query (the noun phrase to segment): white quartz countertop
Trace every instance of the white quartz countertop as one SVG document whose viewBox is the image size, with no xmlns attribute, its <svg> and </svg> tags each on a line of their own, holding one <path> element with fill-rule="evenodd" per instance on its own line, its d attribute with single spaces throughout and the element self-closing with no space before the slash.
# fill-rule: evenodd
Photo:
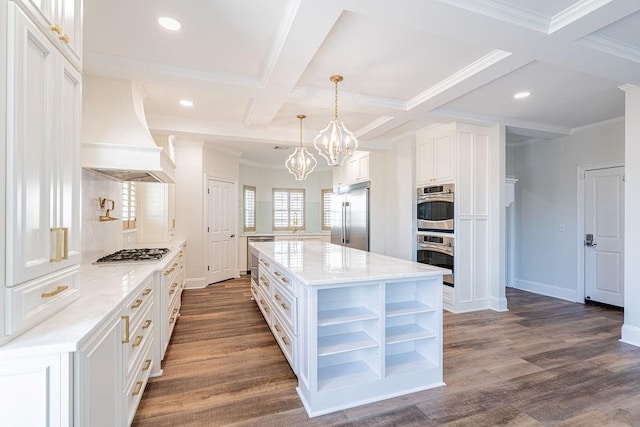
<svg viewBox="0 0 640 427">
<path fill-rule="evenodd" d="M 122 302 L 133 296 L 135 291 L 156 271 L 163 270 L 178 252 L 185 241 L 181 239 L 158 245 L 136 245 L 142 247 L 167 247 L 171 251 L 159 261 L 153 262 L 120 263 L 95 265 L 87 263 L 80 266 L 80 298 L 33 328 L 9 342 L 0 348 L 0 359 L 22 353 L 26 355 L 75 351 L 110 317 L 118 311 Z"/>
<path fill-rule="evenodd" d="M 313 241 L 275 241 L 273 242 L 259 242 L 251 243 L 259 252 L 295 276 L 302 284 L 309 285 L 351 283 L 361 281 L 390 280 L 400 278 L 441 275 L 448 270 L 436 267 L 405 260 L 328 243 Z"/>
</svg>

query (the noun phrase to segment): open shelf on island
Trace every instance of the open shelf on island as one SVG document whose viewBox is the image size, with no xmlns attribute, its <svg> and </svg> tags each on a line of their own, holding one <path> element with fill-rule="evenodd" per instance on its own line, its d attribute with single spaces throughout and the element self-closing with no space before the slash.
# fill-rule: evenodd
<svg viewBox="0 0 640 427">
<path fill-rule="evenodd" d="M 416 372 L 422 370 L 436 368 L 437 366 L 434 362 L 426 358 L 421 354 L 415 351 L 414 351 L 389 355 L 386 358 L 386 376 L 390 376 Z"/>
<path fill-rule="evenodd" d="M 318 369 L 318 391 L 325 391 L 329 389 L 333 389 L 350 386 L 361 383 L 378 380 L 379 376 L 362 360 L 323 367 Z"/>
<path fill-rule="evenodd" d="M 377 319 L 379 316 L 372 311 L 365 307 L 349 307 L 339 309 L 327 310 L 318 312 L 318 326 L 325 326 L 351 322 L 366 320 Z"/>
<path fill-rule="evenodd" d="M 407 341 L 412 341 L 418 339 L 422 339 L 436 337 L 436 335 L 431 331 L 416 324 L 408 324 L 396 326 L 386 328 L 386 344 L 392 344 Z"/>
<path fill-rule="evenodd" d="M 432 306 L 422 303 L 418 301 L 399 301 L 401 302 L 386 303 L 386 316 L 388 317 L 427 312 L 431 312 L 436 310 Z"/>
<path fill-rule="evenodd" d="M 362 349 L 377 347 L 378 343 L 368 335 L 365 333 L 360 331 L 341 334 L 324 336 L 318 338 L 318 356 L 324 356 Z"/>
</svg>

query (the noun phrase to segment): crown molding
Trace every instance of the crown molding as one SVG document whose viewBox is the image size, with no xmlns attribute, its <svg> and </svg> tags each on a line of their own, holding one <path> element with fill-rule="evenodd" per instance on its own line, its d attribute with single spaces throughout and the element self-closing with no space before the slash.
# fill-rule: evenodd
<svg viewBox="0 0 640 427">
<path fill-rule="evenodd" d="M 640 48 L 611 38 L 603 35 L 593 34 L 584 37 L 578 41 L 582 45 L 599 51 L 608 54 L 623 58 L 640 64 Z"/>
<path fill-rule="evenodd" d="M 614 118 L 610 119 L 578 127 L 572 129 L 572 133 L 582 132 L 583 131 L 598 127 L 616 123 L 623 122 L 624 122 L 625 118 L 624 116 Z"/>
<path fill-rule="evenodd" d="M 261 85 L 266 88 L 280 56 L 283 48 L 288 38 L 300 6 L 302 0 L 290 0 L 287 5 L 278 29 L 274 42 L 273 42 L 260 78 Z"/>
<path fill-rule="evenodd" d="M 243 125 L 248 128 L 252 122 L 256 109 L 257 100 L 255 97 L 251 97 L 243 118 L 242 121 Z"/>
<path fill-rule="evenodd" d="M 518 26 L 534 30 L 543 33 L 548 33 L 550 24 L 550 18 L 531 11 L 516 7 L 503 1 L 495 0 L 439 0 L 455 7 L 461 8 L 472 12 L 477 13 Z"/>
<path fill-rule="evenodd" d="M 360 137 L 368 133 L 390 121 L 395 118 L 392 116 L 380 116 L 365 126 L 359 129 L 354 133 L 356 137 Z"/>
<path fill-rule="evenodd" d="M 551 17 L 548 28 L 548 33 L 551 34 L 580 19 L 613 1 L 611 0 L 582 0 L 573 4 L 569 7 L 557 14 Z"/>
<path fill-rule="evenodd" d="M 410 110 L 416 107 L 443 92 L 468 79 L 474 75 L 488 68 L 510 56 L 512 53 L 496 49 L 479 59 L 464 67 L 420 94 L 414 97 L 407 102 L 407 109 Z"/>
</svg>

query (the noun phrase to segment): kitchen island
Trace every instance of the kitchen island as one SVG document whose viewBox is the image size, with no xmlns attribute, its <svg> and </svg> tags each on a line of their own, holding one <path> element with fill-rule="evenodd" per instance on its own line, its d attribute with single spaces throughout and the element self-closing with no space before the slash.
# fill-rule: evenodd
<svg viewBox="0 0 640 427">
<path fill-rule="evenodd" d="M 310 417 L 443 385 L 442 352 L 442 269 L 332 244 L 312 241 L 277 241 L 252 243 L 252 250 L 260 260 L 257 277 L 252 278 L 251 292 L 277 341 L 298 379 L 297 391 Z"/>
</svg>

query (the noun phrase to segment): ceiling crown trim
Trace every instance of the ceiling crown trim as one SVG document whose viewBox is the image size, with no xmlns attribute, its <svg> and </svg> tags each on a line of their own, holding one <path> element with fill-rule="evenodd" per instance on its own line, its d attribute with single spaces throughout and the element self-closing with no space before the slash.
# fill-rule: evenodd
<svg viewBox="0 0 640 427">
<path fill-rule="evenodd" d="M 599 51 L 635 62 L 640 63 L 640 49 L 636 47 L 603 35 L 594 34 L 586 36 L 579 40 L 579 43 L 585 46 Z"/>
<path fill-rule="evenodd" d="M 356 137 L 360 137 L 372 131 L 390 121 L 395 118 L 392 116 L 381 116 L 371 122 L 367 125 L 359 129 L 354 133 Z"/>
<path fill-rule="evenodd" d="M 451 5 L 460 8 L 522 27 L 534 30 L 543 33 L 548 33 L 550 25 L 550 18 L 525 9 L 519 8 L 505 2 L 496 0 L 440 0 L 443 2 Z"/>
<path fill-rule="evenodd" d="M 441 93 L 455 86 L 501 61 L 511 55 L 512 53 L 496 49 L 486 55 L 454 73 L 448 77 L 434 85 L 425 91 L 409 100 L 407 103 L 407 109 L 410 110 L 418 106 Z"/>
<path fill-rule="evenodd" d="M 581 19 L 589 14 L 613 1 L 611 0 L 582 0 L 575 3 L 571 6 L 552 17 L 549 24 L 549 34 L 553 33 Z"/>
</svg>

